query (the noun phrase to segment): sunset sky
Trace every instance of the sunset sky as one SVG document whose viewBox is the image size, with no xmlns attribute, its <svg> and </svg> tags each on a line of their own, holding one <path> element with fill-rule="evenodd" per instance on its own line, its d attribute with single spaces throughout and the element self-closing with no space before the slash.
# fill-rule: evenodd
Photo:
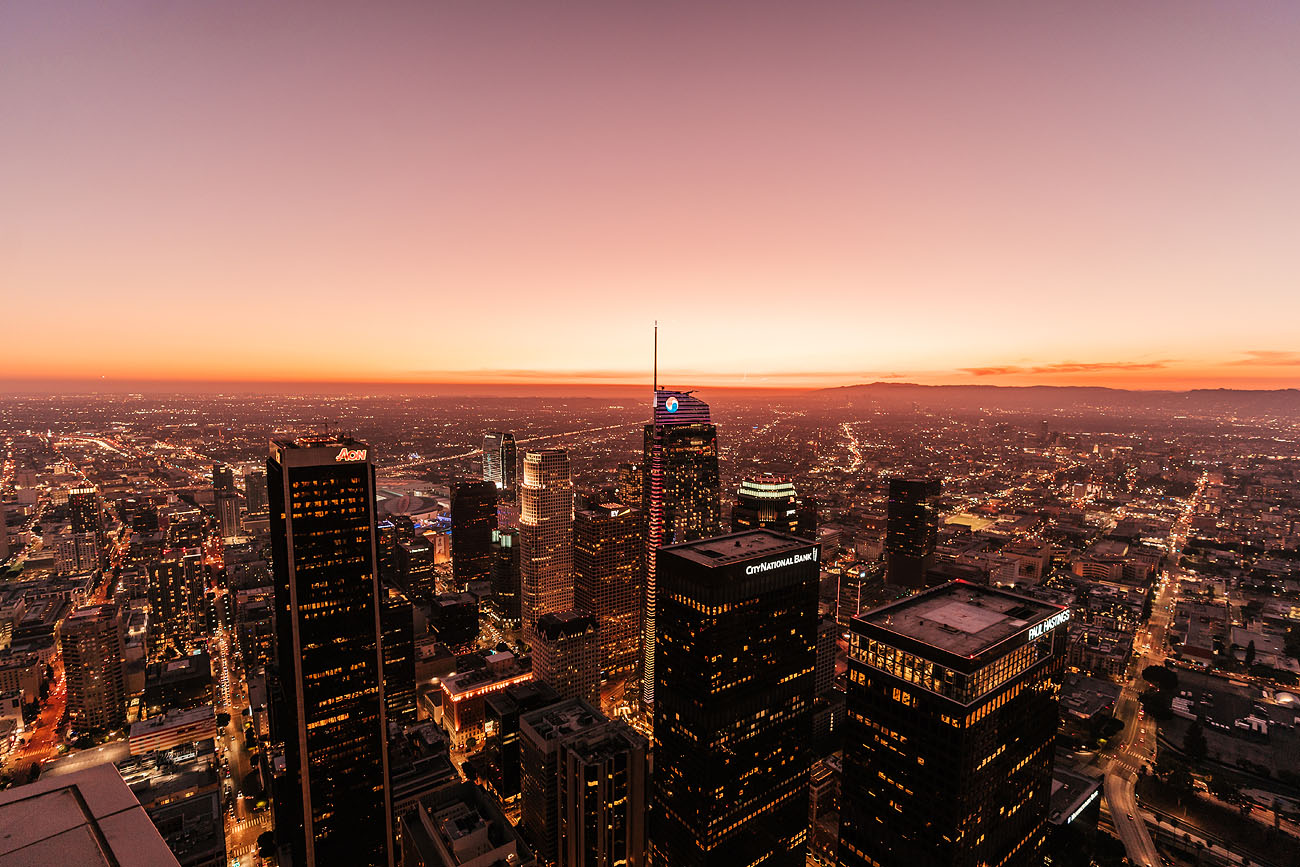
<svg viewBox="0 0 1300 867">
<path fill-rule="evenodd" d="M 155 3 L 7 3 L 0 14 L 0 380 L 316 380 L 485 383 L 630 383 L 648 378 L 652 320 L 660 320 L 661 380 L 677 386 L 819 386 L 883 380 L 943 383 L 1114 385 L 1127 388 L 1300 387 L 1300 2 L 1091 2 L 657 2 Z"/>
</svg>

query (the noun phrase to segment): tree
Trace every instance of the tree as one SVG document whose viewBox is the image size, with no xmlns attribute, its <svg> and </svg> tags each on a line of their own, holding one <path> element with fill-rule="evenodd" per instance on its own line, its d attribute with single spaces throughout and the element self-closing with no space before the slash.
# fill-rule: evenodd
<svg viewBox="0 0 1300 867">
<path fill-rule="evenodd" d="M 1256 656 L 1256 647 L 1255 642 L 1252 638 L 1248 643 L 1246 648 L 1244 661 L 1245 665 L 1248 669 L 1254 664 Z"/>
<path fill-rule="evenodd" d="M 225 712 L 221 712 L 216 715 L 216 722 L 218 729 L 223 728 L 229 724 L 231 720 L 231 715 Z"/>
<path fill-rule="evenodd" d="M 1198 762 L 1204 759 L 1207 753 L 1208 747 L 1202 728 L 1202 721 L 1199 717 L 1189 727 L 1184 738 L 1184 751 L 1192 761 Z"/>
</svg>

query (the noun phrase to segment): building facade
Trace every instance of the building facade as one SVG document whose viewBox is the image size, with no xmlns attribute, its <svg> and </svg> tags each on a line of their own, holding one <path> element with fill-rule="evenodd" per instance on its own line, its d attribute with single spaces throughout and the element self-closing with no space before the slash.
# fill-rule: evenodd
<svg viewBox="0 0 1300 867">
<path fill-rule="evenodd" d="M 994 864 L 1015 867 L 1041 864 L 1047 832 L 1060 681 L 1065 655 L 1069 609 L 974 584 L 955 581 L 866 613 L 852 622 L 838 863 L 843 867 L 896 864 L 924 867 L 973 867 Z"/>
<path fill-rule="evenodd" d="M 272 442 L 267 467 L 271 520 L 280 701 L 273 711 L 273 738 L 284 745 L 284 772 L 275 779 L 275 830 L 278 847 L 296 866 L 321 867 L 328 865 L 393 867 L 391 808 L 384 788 L 388 772 L 382 641 L 382 598 L 376 563 L 374 470 L 369 445 L 349 438 L 317 437 Z"/>
<path fill-rule="evenodd" d="M 923 588 L 928 584 L 927 572 L 934 566 L 938 523 L 938 500 L 942 487 L 938 480 L 926 479 L 894 478 L 889 480 L 886 545 L 886 579 L 888 583 L 904 587 Z"/>
<path fill-rule="evenodd" d="M 538 618 L 544 613 L 568 610 L 573 607 L 573 540 L 574 496 L 568 453 L 562 449 L 549 449 L 525 454 L 523 476 L 519 491 L 520 507 L 520 544 L 521 622 L 527 640 Z"/>
<path fill-rule="evenodd" d="M 60 636 L 67 691 L 67 716 L 70 727 L 76 732 L 103 731 L 121 728 L 125 723 L 126 702 L 123 627 L 117 608 L 110 603 L 80 608 L 65 619 Z"/>
<path fill-rule="evenodd" d="M 599 625 L 599 667 L 606 677 L 621 677 L 634 673 L 640 659 L 641 622 L 643 603 L 644 521 L 640 511 L 618 504 L 605 504 L 596 508 L 575 513 L 574 536 L 574 608 L 595 615 Z"/>
<path fill-rule="evenodd" d="M 642 495 L 645 507 L 646 545 L 642 648 L 642 701 L 648 707 L 653 705 L 655 694 L 655 664 L 657 621 L 657 553 L 662 546 L 714 536 L 720 530 L 720 479 L 718 467 L 716 427 L 711 423 L 708 405 L 688 392 L 655 390 L 652 421 L 645 426 Z"/>
<path fill-rule="evenodd" d="M 516 443 L 513 434 L 509 432 L 493 431 L 485 436 L 483 450 L 483 481 L 490 482 L 500 491 L 503 499 L 513 500 L 517 490 L 518 479 Z"/>
<path fill-rule="evenodd" d="M 600 702 L 600 647 L 597 620 L 592 614 L 570 610 L 561 612 L 550 612 L 539 617 L 535 627 L 532 654 L 534 680 L 547 684 L 563 699 L 581 698 L 598 707 Z"/>
<path fill-rule="evenodd" d="M 650 834 L 653 863 L 684 867 L 759 865 L 791 867 L 804 864 L 808 825 L 808 777 L 818 615 L 819 548 L 808 541 L 766 530 L 753 530 L 665 548 L 660 553 L 660 629 L 654 723 L 655 748 Z"/>
<path fill-rule="evenodd" d="M 493 531 L 497 529 L 497 487 L 490 481 L 464 481 L 452 484 L 450 501 L 453 580 L 457 588 L 463 590 L 473 581 L 485 581 L 491 578 L 491 546 Z"/>
</svg>

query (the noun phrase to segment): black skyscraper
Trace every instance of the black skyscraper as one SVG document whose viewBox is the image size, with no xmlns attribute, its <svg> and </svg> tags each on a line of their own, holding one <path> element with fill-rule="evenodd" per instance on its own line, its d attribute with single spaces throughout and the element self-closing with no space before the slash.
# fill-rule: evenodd
<svg viewBox="0 0 1300 867">
<path fill-rule="evenodd" d="M 500 529 L 493 532 L 491 545 L 492 565 L 492 593 L 493 607 L 505 628 L 518 629 L 521 621 L 520 596 L 520 542 L 518 529 Z"/>
<path fill-rule="evenodd" d="M 888 583 L 904 587 L 921 588 L 928 584 L 927 573 L 934 564 L 938 521 L 938 499 L 941 492 L 941 484 L 938 480 L 894 478 L 889 480 L 889 496 L 887 518 L 886 555 L 887 567 L 886 579 Z"/>
<path fill-rule="evenodd" d="M 657 683 L 654 710 L 655 753 L 650 834 L 653 863 L 685 867 L 727 867 L 762 864 L 770 867 L 804 865 L 807 828 L 810 714 L 813 701 L 820 550 L 810 542 L 767 530 L 753 530 L 661 549 Z"/>
<path fill-rule="evenodd" d="M 458 589 L 465 589 L 470 581 L 487 580 L 491 578 L 491 553 L 492 531 L 497 528 L 497 487 L 491 481 L 464 481 L 455 483 L 451 490 L 450 507 L 452 523 L 451 543 L 454 581 Z"/>
<path fill-rule="evenodd" d="M 377 865 L 392 867 L 391 809 L 385 791 L 387 767 L 381 621 L 383 603 L 376 569 L 373 466 L 367 445 L 350 439 L 322 437 L 273 442 L 267 467 L 275 589 L 277 655 L 281 704 L 274 710 L 275 740 L 284 743 L 285 772 L 275 780 L 275 831 L 280 849 L 293 857 L 291 863 L 308 867 Z"/>
<path fill-rule="evenodd" d="M 954 582 L 866 613 L 852 621 L 838 864 L 843 866 L 910 865 L 914 867 L 1041 866 L 1051 792 L 1054 739 L 1058 723 L 1058 690 L 1067 639 L 1068 609 L 978 585 Z"/>
<path fill-rule="evenodd" d="M 654 394 L 653 421 L 645 426 L 642 498 L 645 508 L 646 531 L 645 604 L 643 615 L 642 662 L 642 698 L 647 707 L 654 703 L 657 608 L 657 552 L 661 546 L 714 536 L 720 530 L 720 480 L 718 467 L 716 427 L 711 423 L 708 405 L 688 392 L 656 390 Z"/>
</svg>

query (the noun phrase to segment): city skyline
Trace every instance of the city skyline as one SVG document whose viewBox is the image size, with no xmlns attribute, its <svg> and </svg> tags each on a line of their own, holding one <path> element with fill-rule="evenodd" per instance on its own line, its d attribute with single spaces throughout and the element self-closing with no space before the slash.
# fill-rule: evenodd
<svg viewBox="0 0 1300 867">
<path fill-rule="evenodd" d="M 664 380 L 702 386 L 818 387 L 872 382 L 1104 385 L 1128 388 L 1291 387 L 1300 383 L 1300 358 L 1289 330 L 1300 312 L 1292 238 L 1299 181 L 1300 110 L 1289 94 L 1300 60 L 1290 48 L 1300 9 L 1277 2 L 1234 11 L 1210 4 L 1151 4 L 1120 16 L 1102 5 L 1059 12 L 1020 2 L 983 10 L 950 3 L 926 10 L 830 2 L 814 11 L 758 3 L 743 20 L 727 10 L 689 7 L 398 7 L 381 16 L 328 6 L 306 20 L 292 9 L 234 5 L 170 10 L 123 2 L 90 10 L 47 4 L 8 11 L 0 42 L 12 72 L 0 84 L 0 104 L 14 133 L 0 144 L 0 184 L 9 206 L 0 218 L 0 278 L 11 319 L 41 323 L 57 298 L 61 327 L 78 336 L 51 357 L 43 328 L 18 329 L 0 371 L 0 387 L 52 387 L 65 380 L 125 388 L 140 379 L 495 384 L 567 383 L 592 387 L 643 379 L 650 318 L 660 319 Z M 301 324 L 272 342 L 241 323 L 250 309 Z M 804 316 L 776 325 L 772 311 L 798 298 Z M 338 356 L 341 342 L 365 344 L 362 355 Z M 493 321 L 495 339 L 481 340 L 478 322 Z M 528 318 L 510 314 L 539 297 Z"/>
</svg>

